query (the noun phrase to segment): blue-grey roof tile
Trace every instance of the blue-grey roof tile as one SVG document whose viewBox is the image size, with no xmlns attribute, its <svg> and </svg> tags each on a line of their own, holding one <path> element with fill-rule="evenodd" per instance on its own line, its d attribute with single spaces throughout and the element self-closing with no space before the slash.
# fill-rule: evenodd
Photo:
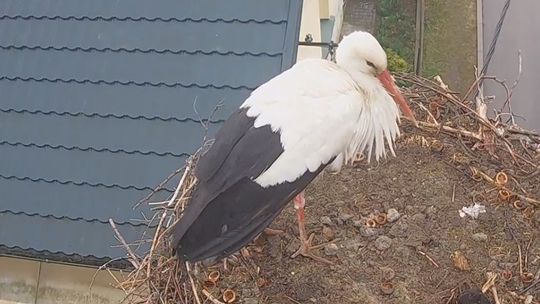
<svg viewBox="0 0 540 304">
<path fill-rule="evenodd" d="M 150 206 L 144 204 L 134 209 L 137 202 L 146 197 L 172 172 L 183 165 L 186 158 L 200 147 L 204 136 L 212 136 L 223 122 L 245 99 L 253 89 L 292 65 L 295 60 L 302 0 L 239 0 L 219 1 L 162 0 L 158 1 L 128 0 L 111 1 L 35 0 L 21 1 L 5 0 L 0 2 L 0 186 L 0 255 L 11 248 L 13 253 L 52 259 L 72 261 L 71 255 L 82 256 L 81 263 L 94 264 L 87 257 L 110 259 L 125 255 L 125 250 L 118 246 L 108 220 L 113 219 L 128 242 L 148 238 L 142 235 L 148 224 L 140 220 L 151 216 Z M 178 179 L 177 175 L 152 196 L 152 201 L 162 201 L 169 198 Z M 219 103 L 220 109 L 210 117 Z"/>
<path fill-rule="evenodd" d="M 237 20 L 244 21 L 248 20 L 263 21 L 267 20 L 277 22 L 298 21 L 289 19 L 291 0 L 258 1 L 242 0 L 230 0 L 224 1 L 208 0 L 188 1 L 166 0 L 153 1 L 141 0 L 94 0 L 90 2 L 84 1 L 60 0 L 5 0 L 0 3 L 0 12 L 9 16 L 57 16 L 83 18 L 113 18 L 120 19 L 131 18 L 141 21 L 140 19 L 153 21 L 157 18 L 164 20 L 173 20 L 177 22 L 184 22 L 188 20 Z"/>
<path fill-rule="evenodd" d="M 115 234 L 110 225 L 95 221 L 76 220 L 37 215 L 29 215 L 22 213 L 0 212 L 0 239 L 3 245 L 9 247 L 18 247 L 24 249 L 32 249 L 38 251 L 47 251 L 55 253 L 68 255 L 75 254 L 100 258 L 119 258 L 125 255 L 119 241 L 115 238 Z M 115 225 L 128 244 L 140 244 L 141 246 L 133 246 L 133 250 L 138 253 L 142 253 L 149 247 L 147 242 L 140 242 L 149 238 L 147 234 L 151 233 L 152 229 L 142 225 L 134 225 L 127 223 Z"/>
<path fill-rule="evenodd" d="M 217 120 L 224 120 L 238 105 L 238 100 L 245 100 L 251 91 L 247 89 L 213 88 L 133 86 L 109 85 L 85 83 L 81 84 L 75 83 L 32 81 L 7 81 L 0 81 L 0 92 L 2 92 L 2 111 L 30 111 L 48 114 L 77 114 L 85 116 L 98 116 L 104 118 L 114 117 L 119 118 L 165 120 L 181 121 L 186 119 L 199 120 L 199 115 L 206 119 L 218 104 L 222 104 L 221 110 L 216 112 L 212 119 Z M 145 102 L 136 102 L 143 99 Z"/>
</svg>

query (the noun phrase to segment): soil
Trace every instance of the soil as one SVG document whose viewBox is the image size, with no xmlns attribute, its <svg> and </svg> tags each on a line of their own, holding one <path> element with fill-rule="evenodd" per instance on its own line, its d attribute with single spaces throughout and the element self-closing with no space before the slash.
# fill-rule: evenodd
<svg viewBox="0 0 540 304">
<path fill-rule="evenodd" d="M 229 259 L 226 270 L 219 264 L 222 277 L 216 288 L 210 288 L 210 292 L 220 299 L 223 289 L 230 288 L 237 292 L 237 303 L 390 303 L 456 303 L 460 292 L 467 288 L 481 288 L 485 281 L 487 272 L 499 273 L 496 285 L 501 303 L 524 303 L 509 291 L 519 292 L 528 285 L 520 279 L 518 244 L 521 250 L 522 271 L 540 275 L 540 212 L 528 217 L 508 203 L 501 202 L 492 186 L 472 179 L 469 169 L 470 164 L 483 168 L 488 175 L 493 176 L 500 170 L 489 158 L 470 155 L 453 138 L 431 134 L 415 135 L 407 133 L 398 141 L 397 156 L 369 164 L 362 161 L 336 175 L 325 172 L 312 183 L 306 191 L 306 218 L 308 231 L 315 233 L 315 244 L 327 243 L 329 238 L 334 242 L 317 251 L 318 255 L 331 260 L 335 264 L 329 265 L 303 257 L 290 258 L 299 245 L 295 212 L 291 204 L 270 227 L 286 231 L 283 235 L 272 236 L 263 235 L 244 251 L 244 257 Z M 398 220 L 368 229 L 365 223 L 370 216 L 388 212 L 392 207 L 399 212 Z M 475 202 L 484 205 L 487 211 L 474 219 L 468 216 L 461 218 L 458 212 L 463 206 L 470 206 Z M 534 177 L 519 184 L 533 196 L 540 196 L 540 178 Z M 458 270 L 452 259 L 457 255 L 462 254 L 468 262 L 469 270 Z M 538 301 L 540 297 L 540 284 L 526 291 Z M 499 277 L 503 271 L 510 271 L 513 276 L 506 282 Z M 434 141 L 443 144 L 443 150 L 431 148 Z"/>
</svg>

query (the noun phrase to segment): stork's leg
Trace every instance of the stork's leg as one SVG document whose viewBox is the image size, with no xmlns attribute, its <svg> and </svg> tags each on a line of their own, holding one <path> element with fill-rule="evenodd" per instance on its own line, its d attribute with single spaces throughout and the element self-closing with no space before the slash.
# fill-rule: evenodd
<svg viewBox="0 0 540 304">
<path fill-rule="evenodd" d="M 323 245 L 312 246 L 312 242 L 315 234 L 311 234 L 306 240 L 305 221 L 304 208 L 305 204 L 304 191 L 303 191 L 294 198 L 294 206 L 297 212 L 297 216 L 299 231 L 299 236 L 301 243 L 300 248 L 290 257 L 294 258 L 300 255 L 322 262 L 330 264 L 334 264 L 328 260 L 318 256 L 311 252 L 311 250 L 317 249 L 323 246 Z"/>
</svg>

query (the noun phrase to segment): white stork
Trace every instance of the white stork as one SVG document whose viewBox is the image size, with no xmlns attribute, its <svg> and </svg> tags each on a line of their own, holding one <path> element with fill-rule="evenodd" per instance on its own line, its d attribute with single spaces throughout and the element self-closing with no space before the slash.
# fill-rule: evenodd
<svg viewBox="0 0 540 304">
<path fill-rule="evenodd" d="M 399 105 L 404 115 L 414 120 L 413 113 L 400 93 L 387 69 L 387 57 L 382 47 L 371 34 L 364 32 L 355 32 L 343 38 L 336 52 L 336 63 L 322 59 L 309 59 L 298 62 L 293 67 L 270 80 L 252 92 L 239 109 L 228 118 L 216 135 L 214 144 L 199 160 L 196 170 L 198 184 L 184 213 L 171 230 L 173 248 L 181 260 L 196 262 L 209 258 L 223 258 L 239 250 L 264 230 L 292 199 L 297 213 L 301 246 L 294 256 L 301 255 L 321 261 L 328 261 L 310 252 L 313 235 L 306 239 L 304 220 L 304 189 L 326 166 L 337 172 L 359 152 L 368 152 L 368 161 L 373 153 L 376 160 L 386 155 L 386 146 L 394 156 L 393 144 L 399 133 Z"/>
</svg>

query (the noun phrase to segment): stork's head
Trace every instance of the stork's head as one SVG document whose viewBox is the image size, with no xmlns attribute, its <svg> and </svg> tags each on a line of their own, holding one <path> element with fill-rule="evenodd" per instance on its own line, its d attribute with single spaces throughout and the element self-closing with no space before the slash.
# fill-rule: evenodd
<svg viewBox="0 0 540 304">
<path fill-rule="evenodd" d="M 384 50 L 375 37 L 369 33 L 360 31 L 356 31 L 344 37 L 336 51 L 336 63 L 353 74 L 359 73 L 378 78 L 382 85 L 398 105 L 405 116 L 415 121 L 414 115 L 408 104 L 400 92 L 387 68 L 387 56 Z"/>
</svg>

